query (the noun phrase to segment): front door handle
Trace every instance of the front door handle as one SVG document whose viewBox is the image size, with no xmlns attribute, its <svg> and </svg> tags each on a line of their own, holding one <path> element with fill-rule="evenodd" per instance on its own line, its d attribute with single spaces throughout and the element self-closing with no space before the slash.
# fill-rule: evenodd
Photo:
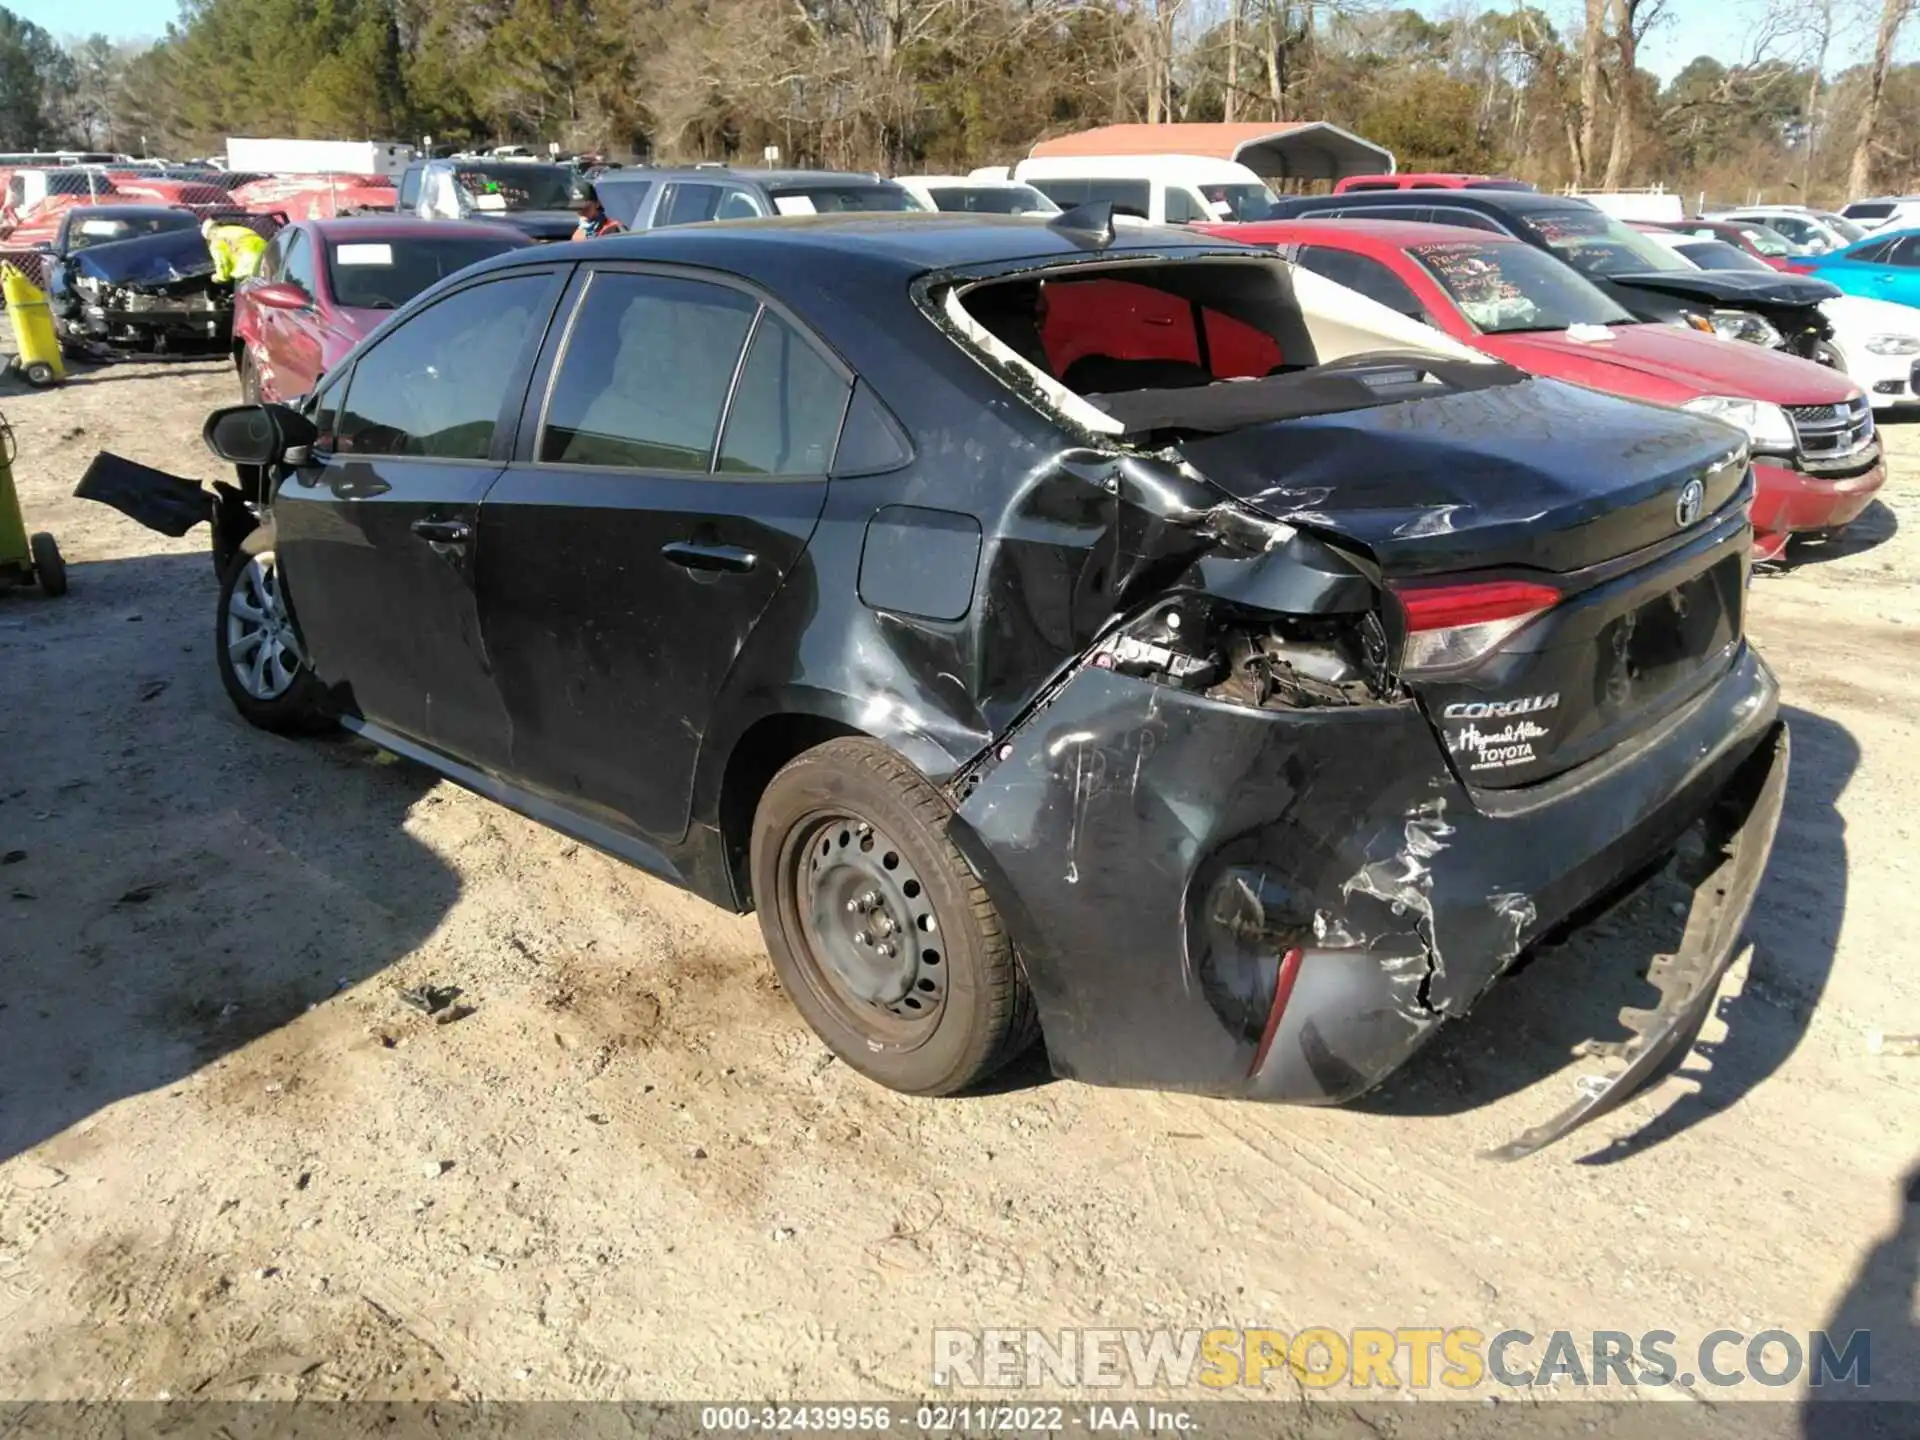
<svg viewBox="0 0 1920 1440">
<path fill-rule="evenodd" d="M 685 541 L 676 541 L 663 546 L 661 552 L 664 558 L 689 570 L 746 573 L 753 570 L 757 562 L 756 553 L 736 546 L 699 544 Z"/>
<path fill-rule="evenodd" d="M 439 521 L 422 519 L 411 522 L 412 533 L 433 545 L 465 545 L 471 540 L 472 532 L 470 525 L 461 521 Z"/>
</svg>

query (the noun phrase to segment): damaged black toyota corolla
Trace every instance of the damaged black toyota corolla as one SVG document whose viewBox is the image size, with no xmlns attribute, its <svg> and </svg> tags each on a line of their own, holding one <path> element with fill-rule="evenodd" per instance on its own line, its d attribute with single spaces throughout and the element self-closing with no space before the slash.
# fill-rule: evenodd
<svg viewBox="0 0 1920 1440">
<path fill-rule="evenodd" d="M 1680 952 L 1652 962 L 1665 998 L 1607 1085 L 1505 1152 L 1525 1153 L 1624 1098 L 1696 1031 L 1732 952 L 1773 838 L 1787 763 L 1774 679 L 1743 637 L 1751 481 L 1740 437 L 1712 422 L 1524 376 L 1268 255 L 1078 211 L 1061 218 L 829 217 L 675 229 L 498 258 L 441 284 L 369 340 L 301 408 L 222 411 L 208 437 L 231 461 L 279 462 L 258 528 L 232 491 L 216 508 L 216 543 L 232 548 L 217 627 L 223 678 L 246 716 L 275 729 L 331 720 L 730 909 L 756 908 L 785 989 L 837 1055 L 884 1085 L 934 1095 L 973 1085 L 1042 1033 L 1055 1071 L 1087 1081 L 1300 1102 L 1343 1101 L 1382 1081 L 1538 941 L 1619 897 L 1701 827 L 1695 908 Z"/>
</svg>

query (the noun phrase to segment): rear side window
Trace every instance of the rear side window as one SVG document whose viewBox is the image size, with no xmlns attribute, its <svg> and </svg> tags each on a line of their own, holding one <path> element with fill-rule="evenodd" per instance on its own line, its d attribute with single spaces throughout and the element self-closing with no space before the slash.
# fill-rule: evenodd
<svg viewBox="0 0 1920 1440">
<path fill-rule="evenodd" d="M 342 454 L 410 456 L 468 460 L 487 459 L 518 354 L 547 316 L 550 275 L 519 275 L 467 288 L 408 318 L 360 357 L 352 373 L 333 447 Z"/>
<path fill-rule="evenodd" d="M 1237 319 L 1150 285 L 1115 279 L 1049 280 L 1041 297 L 1039 336 L 1050 372 L 1070 389 L 1084 393 L 1208 384 L 1220 379 L 1264 376 L 1282 363 L 1280 347 L 1272 337 Z"/>
<path fill-rule="evenodd" d="M 1186 224 L 1213 217 L 1204 214 L 1200 207 L 1183 187 L 1169 185 L 1165 190 L 1165 222 L 1171 224 Z"/>
<path fill-rule="evenodd" d="M 725 287 L 667 276 L 603 272 L 594 276 L 574 318 L 550 396 L 537 456 L 545 463 L 704 473 L 710 469 L 716 435 L 742 350 L 759 305 L 752 298 Z"/>
<path fill-rule="evenodd" d="M 737 189 L 729 189 L 724 193 L 717 206 L 714 218 L 721 220 L 759 217 L 763 213 L 758 203 L 748 191 Z"/>
<path fill-rule="evenodd" d="M 721 198 L 721 189 L 716 185 L 679 183 L 668 187 L 661 201 L 660 212 L 654 222 L 656 226 L 669 226 L 713 220 Z"/>
<path fill-rule="evenodd" d="M 1876 220 L 1883 219 L 1893 214 L 1895 207 L 1891 204 L 1866 202 L 1847 205 L 1841 213 L 1847 218 L 1854 220 Z"/>
<path fill-rule="evenodd" d="M 1849 253 L 1848 259 L 1863 263 L 1883 263 L 1893 248 L 1895 242 L 1890 239 L 1857 248 Z"/>
<path fill-rule="evenodd" d="M 1417 319 L 1424 319 L 1424 307 L 1409 286 L 1384 263 L 1371 257 L 1332 247 L 1311 245 L 1301 248 L 1297 261 L 1302 267 L 1388 307 L 1397 313 Z"/>
<path fill-rule="evenodd" d="M 830 464 L 852 386 L 810 343 L 773 311 L 765 310 L 755 329 L 727 416 L 717 467 L 723 473 L 779 475 L 824 475 Z"/>
<path fill-rule="evenodd" d="M 1385 181 L 1364 181 L 1347 184 L 1343 188 L 1343 193 L 1351 193 L 1369 191 L 1394 190 L 1400 188 L 1399 182 L 1389 180 Z"/>
</svg>

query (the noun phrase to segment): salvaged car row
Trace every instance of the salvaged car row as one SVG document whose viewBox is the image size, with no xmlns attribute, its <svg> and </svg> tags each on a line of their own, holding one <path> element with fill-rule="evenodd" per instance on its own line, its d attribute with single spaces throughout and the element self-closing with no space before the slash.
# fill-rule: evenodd
<svg viewBox="0 0 1920 1440">
<path fill-rule="evenodd" d="M 208 442 L 237 472 L 216 494 L 102 455 L 81 488 L 173 533 L 206 518 L 222 572 L 215 642 L 224 685 L 249 721 L 285 732 L 338 724 L 725 907 L 756 911 L 782 982 L 809 1023 L 850 1066 L 912 1094 L 965 1090 L 1042 1036 L 1055 1071 L 1090 1081 L 1278 1100 L 1340 1102 L 1377 1085 L 1534 948 L 1610 905 L 1675 854 L 1696 899 L 1681 950 L 1651 965 L 1662 998 L 1606 1083 L 1501 1153 L 1524 1155 L 1631 1095 L 1697 1030 L 1732 954 L 1777 824 L 1788 750 L 1774 681 L 1743 635 L 1756 499 L 1755 437 L 1721 406 L 1647 404 L 1519 368 L 1497 349 L 1501 317 L 1525 312 L 1595 351 L 1669 339 L 1846 383 L 1812 362 L 1684 329 L 1635 323 L 1564 265 L 1541 290 L 1470 291 L 1468 265 L 1555 267 L 1551 255 L 1486 233 L 1396 224 L 1374 242 L 1428 268 L 1410 309 L 1307 256 L 1368 232 L 1345 221 L 1179 231 L 1132 221 L 1095 202 L 1058 215 L 813 213 L 534 246 L 480 222 L 342 219 L 288 226 L 240 290 L 239 359 L 252 403 L 209 417 Z M 416 243 L 491 242 L 491 258 L 412 256 Z M 1705 357 L 1696 399 L 1733 383 Z M 1870 413 L 1860 401 L 1862 452 L 1879 482 Z"/>
<path fill-rule="evenodd" d="M 1758 218 L 1623 222 L 1588 201 L 1485 176 L 1348 176 L 1327 195 L 1281 200 L 1234 160 L 1054 153 L 997 174 L 923 177 L 651 167 L 597 173 L 593 203 L 628 232 L 570 243 L 579 170 L 501 155 L 397 160 L 384 215 L 318 213 L 267 216 L 256 268 L 235 283 L 185 272 L 205 214 L 88 200 L 48 243 L 70 336 L 141 344 L 135 314 L 174 294 L 215 296 L 245 404 L 209 417 L 207 442 L 236 472 L 212 491 L 103 454 L 80 490 L 172 535 L 208 521 L 221 579 L 214 640 L 222 681 L 242 716 L 283 733 L 339 725 L 713 902 L 757 915 L 782 983 L 809 1024 L 853 1068 L 910 1094 L 964 1091 L 1042 1037 L 1053 1069 L 1088 1081 L 1320 1104 L 1377 1086 L 1507 972 L 1667 867 L 1695 896 L 1679 950 L 1647 960 L 1659 996 L 1607 1079 L 1497 1153 L 1524 1156 L 1625 1100 L 1693 1039 L 1730 961 L 1779 819 L 1789 748 L 1772 677 L 1743 632 L 1752 565 L 1857 519 L 1885 479 L 1873 408 L 1914 397 L 1920 313 L 1840 293 Z M 122 328 L 89 326 L 109 275 Z"/>
</svg>

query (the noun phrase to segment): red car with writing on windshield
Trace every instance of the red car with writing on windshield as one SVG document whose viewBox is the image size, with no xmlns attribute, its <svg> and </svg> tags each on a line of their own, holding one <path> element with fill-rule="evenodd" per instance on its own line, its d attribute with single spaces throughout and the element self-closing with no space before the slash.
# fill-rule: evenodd
<svg viewBox="0 0 1920 1440">
<path fill-rule="evenodd" d="M 402 305 L 441 279 L 479 261 L 533 243 L 518 232 L 497 224 L 400 218 L 351 218 L 301 221 L 282 229 L 269 245 L 255 276 L 241 283 L 236 294 L 232 351 L 245 399 L 284 402 L 309 391 L 320 376 Z"/>
<path fill-rule="evenodd" d="M 1834 534 L 1859 516 L 1885 481 L 1885 471 L 1869 400 L 1846 375 L 1805 359 L 1678 325 L 1637 321 L 1579 273 L 1542 249 L 1491 232 L 1416 222 L 1344 219 L 1279 221 L 1197 227 L 1222 237 L 1276 249 L 1295 263 L 1529 373 L 1716 417 L 1749 434 L 1758 489 L 1752 509 L 1756 558 L 1775 558 L 1793 533 Z"/>
</svg>

